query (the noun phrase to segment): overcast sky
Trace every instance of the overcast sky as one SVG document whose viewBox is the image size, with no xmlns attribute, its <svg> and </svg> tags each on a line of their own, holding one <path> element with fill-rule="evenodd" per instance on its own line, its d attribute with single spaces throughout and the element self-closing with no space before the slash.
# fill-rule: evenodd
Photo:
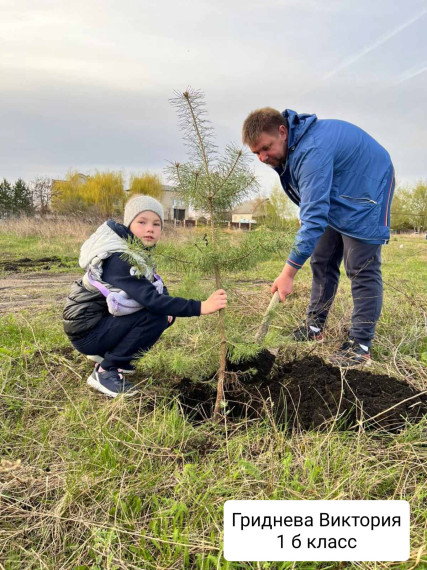
<svg viewBox="0 0 427 570">
<path fill-rule="evenodd" d="M 427 1 L 356 0 L 196 0 L 192 1 L 118 0 L 0 0 L 0 79 L 1 83 L 0 176 L 12 181 L 20 177 L 27 181 L 39 175 L 62 179 L 70 168 L 87 174 L 99 170 L 121 170 L 126 174 L 148 170 L 161 174 L 168 161 L 186 159 L 174 111 L 169 102 L 174 90 L 183 90 L 190 85 L 205 92 L 210 118 L 215 126 L 218 146 L 240 141 L 241 124 L 251 110 L 267 105 L 277 108 L 316 113 L 319 118 L 338 118 L 358 124 L 388 149 L 395 164 L 398 181 L 409 184 L 427 176 Z M 253 160 L 264 191 L 268 193 L 277 178 L 271 170 Z"/>
</svg>

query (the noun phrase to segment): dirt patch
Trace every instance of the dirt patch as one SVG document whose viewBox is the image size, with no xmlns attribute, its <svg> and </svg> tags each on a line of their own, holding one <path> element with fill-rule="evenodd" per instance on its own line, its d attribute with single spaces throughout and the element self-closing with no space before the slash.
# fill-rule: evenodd
<svg viewBox="0 0 427 570">
<path fill-rule="evenodd" d="M 39 310 L 57 304 L 62 304 L 65 300 L 72 282 L 82 275 L 78 273 L 54 273 L 44 271 L 37 273 L 22 273 L 9 275 L 0 279 L 0 313 L 16 313 L 21 310 L 26 309 Z"/>
<path fill-rule="evenodd" d="M 226 388 L 228 418 L 235 419 L 264 417 L 267 413 L 273 416 L 277 425 L 300 430 L 317 429 L 328 429 L 333 421 L 338 429 L 357 429 L 360 425 L 367 429 L 376 429 L 394 432 L 400 431 L 408 421 L 412 423 L 420 421 L 427 413 L 427 394 L 419 392 L 405 382 L 389 376 L 374 374 L 364 370 L 355 369 L 343 371 L 326 363 L 315 355 L 291 362 L 276 362 L 271 369 L 270 357 L 263 353 L 259 360 L 259 371 L 252 375 L 246 370 L 230 373 Z M 215 390 L 210 383 L 196 384 L 183 380 L 178 387 L 181 402 L 185 410 L 197 421 L 211 416 L 215 399 Z M 249 367 L 253 370 L 256 365 L 254 360 Z"/>
<path fill-rule="evenodd" d="M 7 272 L 23 272 L 43 270 L 49 270 L 53 267 L 69 267 L 71 262 L 74 266 L 77 260 L 73 259 L 62 259 L 57 256 L 53 256 L 49 257 L 45 257 L 33 259 L 25 257 L 23 258 L 10 260 L 0 261 L 0 271 Z"/>
</svg>

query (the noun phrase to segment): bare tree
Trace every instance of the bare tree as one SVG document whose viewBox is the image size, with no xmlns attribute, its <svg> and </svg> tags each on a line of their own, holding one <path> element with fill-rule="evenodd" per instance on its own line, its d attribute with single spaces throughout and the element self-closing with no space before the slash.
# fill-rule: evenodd
<svg viewBox="0 0 427 570">
<path fill-rule="evenodd" d="M 50 206 L 52 195 L 52 180 L 47 177 L 38 177 L 30 182 L 30 189 L 32 194 L 33 202 L 35 209 L 42 215 L 46 215 L 50 210 Z"/>
</svg>

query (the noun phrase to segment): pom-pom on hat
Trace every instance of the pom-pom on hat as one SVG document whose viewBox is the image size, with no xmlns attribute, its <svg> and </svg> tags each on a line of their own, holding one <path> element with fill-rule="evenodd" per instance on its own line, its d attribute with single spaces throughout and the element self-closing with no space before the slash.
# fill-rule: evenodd
<svg viewBox="0 0 427 570">
<path fill-rule="evenodd" d="M 124 213 L 124 225 L 129 227 L 132 222 L 137 215 L 144 211 L 151 211 L 155 213 L 160 217 L 162 230 L 164 225 L 164 212 L 161 203 L 151 196 L 143 195 L 136 195 L 129 199 L 125 206 Z"/>
</svg>

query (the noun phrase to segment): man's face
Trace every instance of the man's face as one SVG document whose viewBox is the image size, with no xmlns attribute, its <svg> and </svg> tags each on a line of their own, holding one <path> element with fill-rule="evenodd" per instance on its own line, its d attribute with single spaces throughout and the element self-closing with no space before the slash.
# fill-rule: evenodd
<svg viewBox="0 0 427 570">
<path fill-rule="evenodd" d="M 263 132 L 254 145 L 250 146 L 251 151 L 258 156 L 260 161 L 272 167 L 277 167 L 284 161 L 287 155 L 287 149 L 288 133 L 286 128 L 282 124 L 276 132 Z"/>
</svg>

